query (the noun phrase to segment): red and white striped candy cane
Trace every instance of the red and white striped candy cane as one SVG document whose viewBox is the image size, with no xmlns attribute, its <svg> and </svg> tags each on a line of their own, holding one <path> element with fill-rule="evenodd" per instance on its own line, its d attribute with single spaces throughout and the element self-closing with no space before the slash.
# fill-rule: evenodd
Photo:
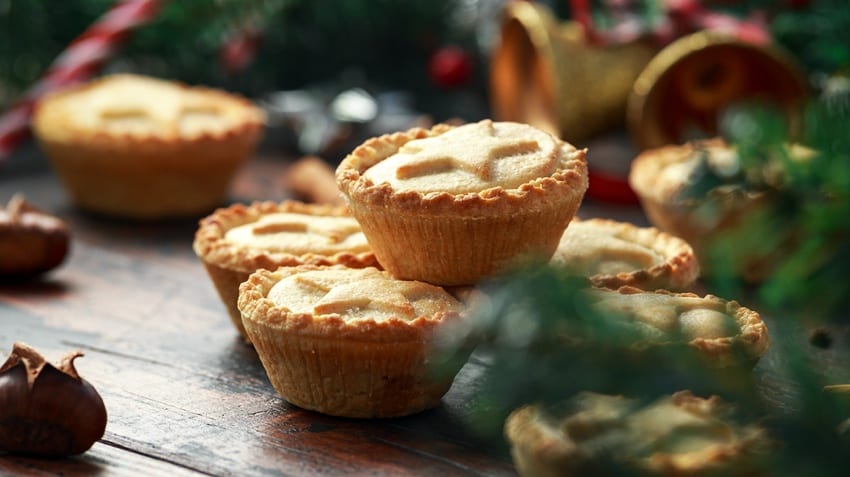
<svg viewBox="0 0 850 477">
<path fill-rule="evenodd" d="M 25 94 L 0 116 L 0 161 L 13 152 L 30 134 L 30 119 L 36 103 L 43 95 L 58 88 L 68 86 L 88 79 L 99 70 L 107 59 L 111 57 L 132 30 L 152 20 L 158 13 L 161 1 L 157 0 L 120 0 L 101 17 L 70 43 L 66 49 L 56 58 L 42 77 L 24 93 Z"/>
</svg>

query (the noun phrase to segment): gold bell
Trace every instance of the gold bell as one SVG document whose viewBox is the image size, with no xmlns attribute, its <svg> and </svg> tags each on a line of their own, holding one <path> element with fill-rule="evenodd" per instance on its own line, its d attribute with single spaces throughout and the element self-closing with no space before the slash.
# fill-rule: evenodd
<svg viewBox="0 0 850 477">
<path fill-rule="evenodd" d="M 507 4 L 504 9 L 501 25 L 501 41 L 493 50 L 490 69 L 491 107 L 496 118 L 502 120 L 524 122 L 545 130 L 575 144 L 580 144 L 593 135 L 623 125 L 625 121 L 626 102 L 636 78 L 658 50 L 650 41 L 637 41 L 621 44 L 598 46 L 591 44 L 582 26 L 572 21 L 559 23 L 548 8 L 536 2 L 519 1 Z"/>
<path fill-rule="evenodd" d="M 678 39 L 661 50 L 646 66 L 635 81 L 627 104 L 627 125 L 637 148 L 646 149 L 712 137 L 718 134 L 718 120 L 728 107 L 744 102 L 759 102 L 778 106 L 787 116 L 792 127 L 797 113 L 808 91 L 803 75 L 790 56 L 776 47 L 743 42 L 723 33 L 704 30 Z"/>
</svg>

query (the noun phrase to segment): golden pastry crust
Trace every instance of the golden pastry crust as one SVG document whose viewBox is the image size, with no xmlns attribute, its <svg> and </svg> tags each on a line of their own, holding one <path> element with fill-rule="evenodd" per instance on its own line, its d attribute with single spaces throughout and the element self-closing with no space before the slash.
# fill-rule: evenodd
<svg viewBox="0 0 850 477">
<path fill-rule="evenodd" d="M 237 305 L 239 285 L 248 279 L 249 275 L 259 269 L 275 269 L 282 266 L 293 266 L 305 264 L 320 265 L 331 265 L 338 264 L 353 268 L 378 266 L 378 262 L 361 233 L 358 225 L 344 206 L 309 204 L 289 200 L 281 202 L 262 201 L 249 204 L 235 204 L 225 208 L 221 208 L 201 220 L 193 241 L 193 250 L 202 262 L 227 310 L 234 325 L 243 337 L 247 337 Z M 262 228 L 261 235 L 271 236 L 275 243 L 271 244 L 265 241 L 254 244 L 231 240 L 227 233 L 239 227 L 249 227 L 256 223 Z M 312 219 L 320 219 L 324 221 L 321 232 L 329 237 L 308 235 Z M 293 237 L 305 235 L 306 239 L 300 240 L 297 249 L 292 245 Z M 267 222 L 260 222 L 270 217 L 275 220 Z M 340 226 L 332 227 L 337 220 Z"/>
<path fill-rule="evenodd" d="M 626 285 L 648 290 L 660 289 L 675 290 L 688 290 L 699 277 L 700 269 L 698 261 L 691 246 L 683 240 L 652 227 L 638 227 L 630 223 L 598 218 L 583 220 L 575 217 L 563 235 L 557 250 L 550 261 L 553 265 L 566 266 L 589 278 L 595 286 L 615 289 Z"/>
<path fill-rule="evenodd" d="M 722 299 L 712 295 L 701 296 L 690 292 L 676 293 L 664 290 L 646 291 L 633 287 L 625 286 L 616 290 L 608 289 L 590 289 L 587 293 L 593 307 L 599 311 L 608 312 L 613 316 L 626 319 L 640 328 L 644 339 L 634 344 L 634 348 L 662 345 L 683 339 L 704 358 L 705 364 L 717 368 L 753 365 L 765 354 L 771 343 L 767 327 L 756 311 L 742 306 L 736 301 Z"/>
<path fill-rule="evenodd" d="M 273 269 L 283 265 L 294 265 L 308 263 L 317 265 L 343 264 L 357 268 L 377 265 L 374 256 L 365 240 L 354 238 L 348 242 L 342 242 L 351 236 L 362 235 L 355 221 L 346 207 L 329 205 L 303 203 L 295 200 L 286 200 L 281 202 L 259 201 L 248 204 L 235 204 L 217 210 L 199 222 L 193 245 L 196 254 L 204 260 L 219 266 L 249 273 L 261 268 Z M 288 219 L 282 213 L 307 227 L 311 218 L 322 218 L 341 219 L 338 232 L 322 230 L 321 233 L 332 233 L 346 234 L 346 237 L 328 237 L 325 243 L 313 239 L 308 246 L 296 251 L 286 241 L 278 240 L 274 247 L 265 244 L 235 243 L 227 238 L 227 233 L 238 227 L 255 224 L 262 226 L 271 225 L 260 222 L 268 216 L 280 216 L 280 220 Z M 294 224 L 288 229 L 286 223 L 278 230 L 263 231 L 259 232 L 273 234 L 278 232 L 295 234 L 308 233 L 308 229 Z"/>
<path fill-rule="evenodd" d="M 419 128 L 370 139 L 357 148 L 342 161 L 336 171 L 337 182 L 354 216 L 358 219 L 381 264 L 398 277 L 421 280 L 442 285 L 470 285 L 513 265 L 519 260 L 531 258 L 546 260 L 551 256 L 564 229 L 579 207 L 588 184 L 585 152 L 526 125 L 485 121 L 456 127 L 442 124 L 427 130 Z M 370 169 L 387 160 L 408 155 L 394 170 L 398 183 L 413 178 L 412 187 L 393 185 L 388 181 L 375 182 L 370 177 Z M 494 165 L 503 155 L 513 162 L 519 157 L 533 157 L 534 166 L 522 169 L 522 179 L 545 170 L 547 174 L 532 178 L 517 185 L 509 170 Z M 416 182 L 422 174 L 433 176 L 433 183 L 423 187 Z M 446 184 L 446 191 L 436 190 L 442 181 Z M 525 130 L 529 139 L 519 139 Z M 429 142 L 444 137 L 445 142 Z"/>
<path fill-rule="evenodd" d="M 245 99 L 226 92 L 204 87 L 194 87 L 137 75 L 122 74 L 108 76 L 47 95 L 37 104 L 33 118 L 33 129 L 40 144 L 74 200 L 81 207 L 103 214 L 134 218 L 155 218 L 189 216 L 210 211 L 222 202 L 234 172 L 250 155 L 262 135 L 265 119 L 263 111 Z"/>
<path fill-rule="evenodd" d="M 712 264 L 708 257 L 708 248 L 712 240 L 724 234 L 730 234 L 757 215 L 763 212 L 771 199 L 765 192 L 743 190 L 738 187 L 718 186 L 703 197 L 686 198 L 681 196 L 684 189 L 693 181 L 703 152 L 716 169 L 722 170 L 726 168 L 734 170 L 738 167 L 736 151 L 721 139 L 711 139 L 680 145 L 667 146 L 644 151 L 632 163 L 629 178 L 629 183 L 638 196 L 648 218 L 653 225 L 664 232 L 680 237 L 692 245 L 705 273 L 713 274 Z M 761 281 L 769 272 L 774 261 L 768 252 L 761 256 L 755 254 L 738 264 L 737 269 L 744 279 L 751 282 Z"/>
<path fill-rule="evenodd" d="M 403 416 L 436 406 L 451 384 L 452 377 L 435 377 L 429 363 L 430 342 L 439 329 L 461 319 L 461 304 L 441 288 L 421 282 L 396 280 L 387 273 L 374 268 L 352 269 L 340 266 L 325 267 L 302 265 L 271 270 L 258 270 L 241 286 L 238 303 L 246 330 L 276 390 L 290 403 L 326 414 L 362 418 Z"/>
<path fill-rule="evenodd" d="M 594 475 L 594 470 L 625 471 L 647 475 L 701 476 L 706 475 L 751 475 L 762 466 L 773 446 L 764 429 L 756 425 L 737 425 L 731 418 L 731 408 L 716 396 L 700 398 L 687 391 L 681 391 L 642 407 L 629 398 L 584 392 L 577 395 L 570 403 L 572 408 L 564 415 L 554 415 L 538 405 L 527 405 L 516 410 L 506 419 L 505 432 L 517 470 L 521 476 L 536 477 Z"/>
<path fill-rule="evenodd" d="M 727 167 L 736 168 L 737 159 L 735 151 L 722 138 L 714 138 L 678 145 L 671 145 L 647 150 L 638 155 L 633 162 L 630 172 L 630 185 L 640 197 L 647 198 L 660 202 L 682 202 L 686 200 L 679 195 L 690 180 L 700 160 L 700 153 L 705 152 L 707 159 L 719 168 Z"/>
</svg>

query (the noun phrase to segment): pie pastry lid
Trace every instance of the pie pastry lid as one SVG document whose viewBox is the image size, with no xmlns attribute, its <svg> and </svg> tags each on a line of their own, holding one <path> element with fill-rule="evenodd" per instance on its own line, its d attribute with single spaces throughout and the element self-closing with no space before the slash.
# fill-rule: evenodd
<svg viewBox="0 0 850 477">
<path fill-rule="evenodd" d="M 232 323 L 242 338 L 251 343 L 244 326 L 241 313 L 237 305 L 240 285 L 247 280 L 252 272 L 244 271 L 240 268 L 228 268 L 212 262 L 208 262 L 201 259 L 203 265 Z M 277 266 L 270 266 L 265 268 L 276 268 L 280 266 L 297 266 L 306 264 L 317 265 L 341 265 L 353 268 L 376 267 L 378 264 L 373 254 L 367 253 L 360 255 L 344 253 L 329 257 L 315 255 L 297 256 L 290 256 L 283 260 L 277 261 Z"/>
<path fill-rule="evenodd" d="M 600 288 L 587 290 L 587 294 L 592 306 L 598 311 L 635 324 L 648 332 L 645 339 L 636 341 L 631 347 L 633 352 L 651 351 L 657 347 L 686 345 L 696 354 L 708 375 L 726 368 L 732 371 L 752 368 L 768 350 L 771 341 L 768 329 L 757 311 L 743 306 L 734 300 L 726 300 L 713 295 L 700 295 L 688 292 L 673 292 L 666 290 L 645 291 L 631 286 L 623 286 L 616 290 Z M 593 346 L 593 343 L 576 342 L 580 346 Z"/>
<path fill-rule="evenodd" d="M 349 210 L 344 206 L 305 203 L 295 200 L 285 200 L 280 202 L 268 201 L 256 201 L 249 204 L 234 204 L 217 210 L 200 220 L 193 241 L 193 248 L 197 256 L 206 262 L 224 268 L 243 271 L 249 273 L 261 268 L 270 269 L 299 264 L 330 265 L 339 263 L 354 268 L 361 268 L 378 264 L 365 239 L 358 243 L 347 243 L 340 240 L 339 235 L 359 233 L 359 228 Z M 273 238 L 279 233 L 306 234 L 313 233 L 310 222 L 313 218 L 330 222 L 336 219 L 345 219 L 354 224 L 354 229 L 342 223 L 338 226 L 344 230 L 335 229 L 326 224 L 322 230 L 315 232 L 336 237 L 318 237 L 305 245 L 303 239 L 297 244 L 288 244 L 285 235 L 270 247 L 260 240 L 256 243 L 235 243 L 227 237 L 228 232 L 238 227 L 257 225 L 266 229 L 253 231 L 258 236 L 268 235 Z M 285 224 L 277 221 L 261 222 L 266 218 L 275 217 L 279 215 L 287 215 Z M 324 238 L 329 244 L 320 244 L 318 238 Z"/>
<path fill-rule="evenodd" d="M 273 270 L 282 266 L 315 265 L 341 265 L 352 268 L 376 267 L 378 263 L 373 253 L 367 250 L 335 251 L 331 254 L 287 252 L 284 242 L 275 250 L 258 247 L 237 246 L 227 240 L 226 233 L 236 227 L 257 222 L 261 217 L 281 213 L 297 214 L 307 220 L 311 217 L 331 218 L 336 217 L 351 218 L 346 207 L 303 203 L 292 199 L 280 202 L 260 201 L 249 204 L 234 204 L 225 208 L 221 208 L 200 220 L 193 242 L 193 250 L 203 264 L 233 324 L 242 337 L 248 340 L 237 304 L 239 285 L 247 280 L 251 273 L 259 269 Z"/>
<path fill-rule="evenodd" d="M 592 284 L 598 287 L 616 289 L 626 285 L 648 290 L 663 289 L 677 291 L 690 289 L 700 275 L 700 266 L 693 248 L 685 240 L 663 232 L 654 227 L 639 227 L 631 223 L 599 218 L 583 219 L 576 217 L 567 228 L 550 263 L 554 265 L 567 267 L 589 278 Z"/>
</svg>

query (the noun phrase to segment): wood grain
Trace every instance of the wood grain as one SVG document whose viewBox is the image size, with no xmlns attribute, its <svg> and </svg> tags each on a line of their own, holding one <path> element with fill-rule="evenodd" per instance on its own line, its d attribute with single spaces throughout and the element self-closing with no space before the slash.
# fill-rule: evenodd
<svg viewBox="0 0 850 477">
<path fill-rule="evenodd" d="M 76 364 L 81 375 L 95 385 L 105 401 L 109 417 L 105 437 L 87 453 L 71 458 L 50 460 L 0 455 L 0 474 L 25 476 L 158 475 L 320 476 L 357 475 L 511 476 L 516 475 L 504 442 L 484 442 L 464 429 L 473 410 L 469 404 L 489 366 L 486 357 L 475 356 L 461 371 L 440 407 L 409 417 L 384 420 L 353 420 L 324 416 L 289 405 L 273 390 L 253 349 L 238 336 L 191 246 L 198 218 L 160 223 L 126 222 L 91 216 L 73 208 L 39 152 L 30 149 L 6 164 L 0 184 L 0 201 L 5 201 L 16 192 L 22 192 L 35 204 L 67 221 L 73 234 L 70 256 L 61 267 L 38 281 L 0 284 L 0 356 L 5 356 L 14 341 L 26 341 L 54 361 L 73 348 L 86 353 Z M 283 157 L 254 157 L 233 183 L 230 201 L 280 200 L 291 196 L 280 184 L 290 162 Z M 850 334 L 844 324 L 831 330 L 831 347 L 803 346 L 806 361 L 832 384 L 850 383 Z M 762 394 L 776 409 L 793 408 L 794 381 L 784 373 L 788 357 L 771 350 L 754 370 Z M 582 218 L 606 217 L 647 224 L 639 208 L 616 206 L 585 200 L 579 213 Z M 807 340 L 810 331 L 802 326 L 783 331 L 790 340 Z M 784 317 L 765 317 L 772 327 Z M 743 305 L 759 308 L 745 297 Z"/>
<path fill-rule="evenodd" d="M 0 474 L 35 476 L 132 475 L 280 475 L 303 476 L 346 475 L 515 475 L 514 469 L 504 449 L 491 449 L 462 432 L 466 386 L 455 386 L 440 408 L 405 418 L 386 420 L 355 420 L 327 417 L 289 405 L 273 390 L 252 347 L 239 338 L 191 246 L 198 219 L 160 223 L 125 222 L 90 216 L 69 205 L 56 179 L 44 168 L 23 168 L 13 180 L 0 182 L 0 201 L 21 190 L 34 203 L 67 221 L 73 234 L 69 259 L 58 269 L 38 281 L 0 284 L 0 346 L 0 355 L 5 356 L 14 341 L 27 341 L 53 362 L 73 348 L 85 353 L 76 363 L 80 374 L 97 388 L 107 405 L 108 421 L 105 437 L 83 456 L 52 460 L 0 455 Z M 231 201 L 280 200 L 289 196 L 277 177 L 288 165 L 278 158 L 257 158 L 235 179 Z M 463 372 L 459 381 L 468 383 L 481 373 L 481 365 L 472 363 Z M 36 152 L 30 160 L 41 161 Z"/>
</svg>

